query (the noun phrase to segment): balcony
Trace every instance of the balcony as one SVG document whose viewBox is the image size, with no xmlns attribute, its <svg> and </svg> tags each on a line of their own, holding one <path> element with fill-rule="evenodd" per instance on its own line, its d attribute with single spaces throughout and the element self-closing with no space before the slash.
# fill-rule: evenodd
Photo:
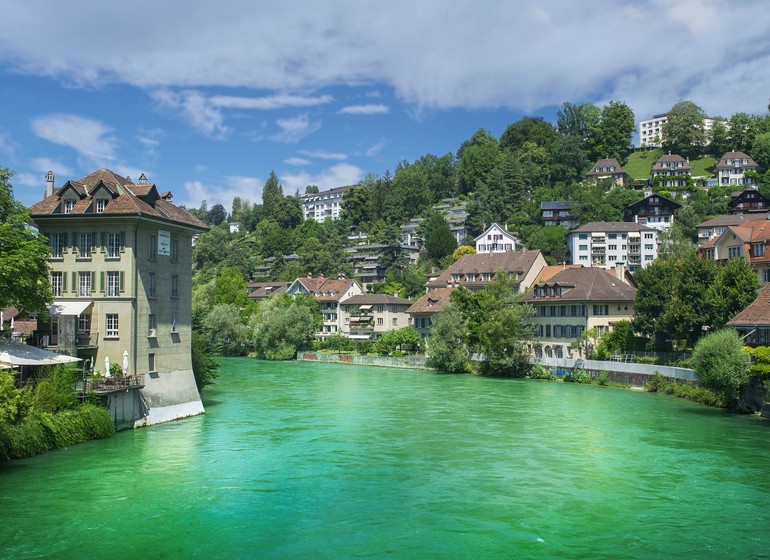
<svg viewBox="0 0 770 560">
<path fill-rule="evenodd" d="M 144 374 L 139 374 L 135 375 L 129 375 L 113 377 L 103 377 L 82 379 L 78 381 L 78 390 L 82 395 L 92 391 L 98 395 L 105 395 L 118 392 L 122 392 L 141 389 L 144 387 Z"/>
</svg>

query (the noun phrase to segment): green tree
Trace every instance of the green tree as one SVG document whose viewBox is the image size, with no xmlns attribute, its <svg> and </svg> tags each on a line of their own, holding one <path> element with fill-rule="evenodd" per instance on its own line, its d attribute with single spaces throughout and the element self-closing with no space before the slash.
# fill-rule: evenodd
<svg viewBox="0 0 770 560">
<path fill-rule="evenodd" d="M 450 302 L 433 318 L 429 337 L 427 341 L 428 359 L 428 365 L 435 369 L 452 373 L 462 373 L 469 372 L 471 368 L 468 359 L 466 320 L 460 307 L 456 303 Z"/>
<path fill-rule="evenodd" d="M 475 191 L 497 164 L 500 154 L 498 143 L 495 137 L 483 129 L 479 129 L 470 139 L 463 144 L 458 152 L 458 159 L 456 167 L 460 191 L 467 194 Z"/>
<path fill-rule="evenodd" d="M 395 329 L 387 331 L 380 336 L 376 342 L 377 351 L 382 354 L 391 354 L 397 350 L 410 349 L 414 349 L 419 350 L 422 345 L 422 338 L 412 325 L 399 329 Z"/>
<path fill-rule="evenodd" d="M 576 137 L 583 142 L 589 142 L 596 133 L 599 124 L 601 119 L 601 110 L 591 103 L 584 103 L 579 105 L 569 102 L 564 102 L 557 112 L 557 130 L 560 135 Z"/>
<path fill-rule="evenodd" d="M 709 154 L 716 158 L 721 158 L 724 154 L 732 149 L 728 130 L 724 120 L 720 119 L 715 119 L 711 129 L 709 132 L 709 140 L 707 150 Z"/>
<path fill-rule="evenodd" d="M 544 226 L 546 227 L 533 226 L 528 234 L 526 238 L 526 246 L 532 250 L 540 250 L 550 265 L 569 261 L 569 254 L 566 241 L 567 231 L 563 226 Z"/>
<path fill-rule="evenodd" d="M 226 221 L 227 217 L 227 212 L 222 204 L 215 204 L 209 211 L 207 215 L 207 220 L 206 220 L 209 225 L 215 226 L 220 224 Z"/>
<path fill-rule="evenodd" d="M 287 294 L 279 294 L 261 302 L 251 319 L 250 326 L 253 333 L 257 356 L 273 360 L 285 360 L 294 359 L 297 351 L 309 348 L 314 339 L 314 334 L 322 327 L 322 318 L 318 308 L 318 303 L 309 296 L 301 295 L 293 297 Z"/>
<path fill-rule="evenodd" d="M 599 124 L 596 130 L 596 145 L 593 159 L 602 158 L 616 158 L 623 166 L 626 162 L 632 143 L 632 136 L 636 128 L 634 113 L 628 105 L 619 101 L 611 101 L 601 109 L 601 115 Z"/>
<path fill-rule="evenodd" d="M 550 155 L 551 168 L 551 177 L 554 182 L 561 182 L 568 184 L 580 180 L 583 176 L 585 169 L 589 167 L 591 163 L 585 148 L 585 141 L 576 136 L 570 135 L 569 136 L 561 135 L 552 143 Z"/>
<path fill-rule="evenodd" d="M 552 124 L 546 121 L 541 117 L 534 117 L 526 116 L 521 119 L 509 125 L 500 137 L 500 149 L 514 152 L 520 149 L 527 142 L 531 142 L 549 152 L 552 142 L 556 139 L 557 134 Z"/>
<path fill-rule="evenodd" d="M 770 171 L 770 132 L 755 135 L 750 153 L 752 157 L 756 162 L 758 166 L 758 171 L 760 174 L 764 174 Z"/>
<path fill-rule="evenodd" d="M 757 132 L 757 118 L 745 113 L 736 113 L 730 119 L 727 133 L 730 151 L 738 151 L 748 153 L 751 149 Z"/>
<path fill-rule="evenodd" d="M 263 187 L 262 198 L 263 202 L 262 207 L 263 215 L 267 217 L 273 217 L 278 210 L 278 206 L 283 196 L 283 189 L 274 171 L 271 171 L 270 175 Z"/>
<path fill-rule="evenodd" d="M 14 199 L 11 183 L 12 171 L 6 168 L 0 167 L 0 309 L 13 306 L 22 311 L 43 312 L 52 298 L 50 284 L 48 259 L 50 250 L 46 239 L 30 226 L 29 217 L 23 206 Z"/>
<path fill-rule="evenodd" d="M 222 304 L 227 304 L 232 305 L 239 310 L 239 314 L 242 318 L 246 318 L 253 311 L 255 304 L 253 300 L 248 297 L 248 284 L 244 279 L 239 269 L 232 267 L 225 267 L 217 277 L 213 291 L 213 302 L 215 305 Z"/>
<path fill-rule="evenodd" d="M 213 384 L 215 379 L 220 375 L 217 369 L 219 364 L 211 357 L 213 351 L 208 341 L 200 332 L 193 331 L 191 335 L 191 355 L 193 374 L 199 391 L 203 389 L 206 385 Z"/>
<path fill-rule="evenodd" d="M 425 218 L 418 228 L 421 230 L 422 236 L 425 240 L 425 246 L 429 258 L 436 262 L 451 254 L 458 247 L 449 225 L 444 218 L 439 212 L 431 211 L 427 218 Z"/>
<path fill-rule="evenodd" d="M 713 281 L 708 286 L 705 293 L 705 307 L 709 311 L 708 324 L 710 330 L 724 328 L 728 321 L 754 301 L 759 289 L 759 280 L 749 264 L 743 259 L 730 259 L 722 265 L 716 267 Z"/>
<path fill-rule="evenodd" d="M 702 338 L 694 348 L 691 360 L 691 364 L 696 373 L 699 384 L 718 393 L 722 396 L 727 407 L 734 407 L 737 403 L 741 386 L 747 383 L 750 364 L 750 356 L 743 350 L 742 341 L 734 329 L 724 329 L 709 334 Z"/>
<path fill-rule="evenodd" d="M 370 189 L 366 184 L 360 184 L 349 187 L 344 193 L 340 218 L 345 225 L 351 228 L 355 228 L 360 231 L 368 231 L 371 220 L 371 212 Z"/>
<path fill-rule="evenodd" d="M 703 154 L 706 143 L 706 136 L 704 125 L 705 114 L 699 106 L 690 101 L 683 101 L 674 105 L 667 115 L 667 121 L 662 125 L 663 141 L 662 145 L 664 150 L 689 158 L 697 158 Z"/>
<path fill-rule="evenodd" d="M 211 348 L 215 353 L 227 356 L 238 356 L 247 355 L 249 344 L 249 329 L 241 318 L 241 310 L 233 304 L 216 304 L 203 320 L 205 334 L 212 344 Z"/>
</svg>

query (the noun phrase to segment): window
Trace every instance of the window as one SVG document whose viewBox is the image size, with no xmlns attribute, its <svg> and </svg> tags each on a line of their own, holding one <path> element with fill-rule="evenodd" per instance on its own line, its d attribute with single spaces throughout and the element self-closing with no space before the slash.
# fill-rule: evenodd
<svg viewBox="0 0 770 560">
<path fill-rule="evenodd" d="M 52 234 L 50 239 L 51 247 L 51 258 L 63 258 L 63 248 L 65 244 L 65 234 L 59 233 Z"/>
<path fill-rule="evenodd" d="M 380 326 L 384 325 L 384 319 L 382 318 L 378 318 L 377 321 L 377 325 Z"/>
<path fill-rule="evenodd" d="M 87 297 L 91 295 L 92 281 L 91 283 L 92 276 L 92 272 L 78 272 L 78 295 L 82 297 Z"/>
<path fill-rule="evenodd" d="M 754 243 L 752 246 L 752 252 L 754 257 L 759 257 L 764 256 L 764 244 L 762 243 Z"/>
<path fill-rule="evenodd" d="M 148 277 L 147 294 L 147 298 L 156 298 L 156 273 L 149 273 Z"/>
<path fill-rule="evenodd" d="M 115 297 L 119 296 L 120 292 L 120 272 L 107 272 L 107 288 L 106 295 L 109 297 Z"/>
<path fill-rule="evenodd" d="M 609 305 L 594 305 L 593 308 L 593 314 L 599 316 L 604 316 L 609 315 Z"/>
<path fill-rule="evenodd" d="M 51 286 L 52 290 L 52 295 L 55 297 L 61 297 L 64 288 L 63 283 L 64 276 L 62 272 L 51 272 L 50 279 Z"/>
<path fill-rule="evenodd" d="M 645 244 L 644 246 L 645 250 L 652 250 L 654 249 L 654 245 L 652 244 Z"/>
<path fill-rule="evenodd" d="M 173 298 L 177 298 L 178 296 L 178 275 L 172 275 L 171 280 L 171 297 Z"/>
<path fill-rule="evenodd" d="M 392 326 L 396 327 L 398 322 L 397 319 L 398 318 L 392 318 Z"/>
<path fill-rule="evenodd" d="M 107 203 L 107 199 L 97 199 L 96 202 L 96 213 L 103 213 L 105 212 Z"/>
<path fill-rule="evenodd" d="M 383 313 L 385 310 L 385 306 L 383 305 L 378 305 L 376 310 L 378 314 L 379 313 Z"/>
<path fill-rule="evenodd" d="M 173 240 L 171 241 L 171 245 L 170 258 L 171 262 L 177 262 L 178 260 L 179 247 L 178 240 Z"/>
<path fill-rule="evenodd" d="M 79 233 L 79 258 L 90 258 L 92 247 L 92 233 Z"/>
<path fill-rule="evenodd" d="M 149 353 L 148 356 L 148 369 L 151 373 L 156 371 L 156 357 L 155 353 Z"/>
<path fill-rule="evenodd" d="M 152 314 L 148 314 L 148 332 L 147 337 L 156 337 L 156 319 L 155 314 L 150 313 Z"/>
<path fill-rule="evenodd" d="M 157 237 L 154 235 L 149 235 L 148 258 L 151 262 L 152 261 L 156 260 L 157 254 Z"/>
<path fill-rule="evenodd" d="M 588 245 L 586 244 L 582 244 L 580 245 L 579 246 L 579 250 L 584 251 L 588 250 Z"/>
<path fill-rule="evenodd" d="M 64 203 L 64 213 L 70 214 L 74 210 L 75 202 L 74 200 L 65 200 Z"/>
<path fill-rule="evenodd" d="M 615 251 L 613 250 L 617 250 L 617 245 L 615 244 L 610 244 L 612 245 L 608 245 L 608 250 Z"/>
<path fill-rule="evenodd" d="M 762 271 L 762 275 L 763 283 L 767 283 L 770 282 L 770 269 L 766 269 Z"/>
<path fill-rule="evenodd" d="M 121 244 L 121 234 L 117 233 L 107 233 L 107 258 L 119 258 L 120 254 Z"/>
<path fill-rule="evenodd" d="M 80 315 L 78 318 L 78 335 L 86 335 L 90 333 L 90 315 Z"/>
<path fill-rule="evenodd" d="M 119 337 L 119 325 L 118 314 L 106 314 L 106 337 Z"/>
<path fill-rule="evenodd" d="M 178 332 L 178 315 L 177 311 L 172 311 L 171 316 L 171 332 L 174 333 Z"/>
<path fill-rule="evenodd" d="M 740 257 L 741 253 L 741 247 L 739 246 L 730 246 L 732 247 L 728 247 L 728 258 L 733 258 Z"/>
</svg>

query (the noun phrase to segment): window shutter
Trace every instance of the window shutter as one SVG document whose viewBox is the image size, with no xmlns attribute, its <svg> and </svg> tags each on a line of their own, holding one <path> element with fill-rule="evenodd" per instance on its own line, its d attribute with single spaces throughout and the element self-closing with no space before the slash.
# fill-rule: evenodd
<svg viewBox="0 0 770 560">
<path fill-rule="evenodd" d="M 91 253 L 94 254 L 96 253 L 96 245 L 97 235 L 95 231 L 90 234 L 91 238 Z"/>
<path fill-rule="evenodd" d="M 102 293 L 106 292 L 105 291 L 105 273 L 104 271 L 100 271 L 100 287 L 99 291 Z"/>
<path fill-rule="evenodd" d="M 72 233 L 71 246 L 72 246 L 73 254 L 78 254 L 78 248 L 79 250 L 78 241 L 79 241 L 77 232 L 73 231 Z"/>
<path fill-rule="evenodd" d="M 62 252 L 64 253 L 68 252 L 68 234 L 66 233 L 62 233 Z"/>
<path fill-rule="evenodd" d="M 124 293 L 124 281 L 125 275 L 124 271 L 120 271 L 119 274 L 119 289 L 120 293 Z"/>
<path fill-rule="evenodd" d="M 126 237 L 126 233 L 124 232 L 120 232 L 120 252 L 123 253 L 125 252 Z"/>
<path fill-rule="evenodd" d="M 78 273 L 73 271 L 71 274 L 72 276 L 72 283 L 71 290 L 72 292 L 77 293 L 78 289 Z"/>
<path fill-rule="evenodd" d="M 67 290 L 67 277 L 66 273 L 62 273 L 62 293 L 66 292 Z"/>
<path fill-rule="evenodd" d="M 96 288 L 96 273 L 95 271 L 91 271 L 91 279 L 90 288 L 92 293 L 95 292 Z"/>
<path fill-rule="evenodd" d="M 106 251 L 107 239 L 107 233 L 105 232 L 101 232 L 101 237 L 100 252 L 103 253 Z"/>
</svg>

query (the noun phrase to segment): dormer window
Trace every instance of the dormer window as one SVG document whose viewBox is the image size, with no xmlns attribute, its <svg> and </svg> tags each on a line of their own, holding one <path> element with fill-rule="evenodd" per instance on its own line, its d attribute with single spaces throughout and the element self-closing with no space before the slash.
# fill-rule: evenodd
<svg viewBox="0 0 770 560">
<path fill-rule="evenodd" d="M 63 209 L 64 213 L 68 214 L 73 212 L 75 204 L 75 200 L 65 200 L 63 204 Z"/>
<path fill-rule="evenodd" d="M 104 213 L 106 209 L 107 201 L 107 199 L 101 198 L 96 200 L 96 213 Z"/>
</svg>

